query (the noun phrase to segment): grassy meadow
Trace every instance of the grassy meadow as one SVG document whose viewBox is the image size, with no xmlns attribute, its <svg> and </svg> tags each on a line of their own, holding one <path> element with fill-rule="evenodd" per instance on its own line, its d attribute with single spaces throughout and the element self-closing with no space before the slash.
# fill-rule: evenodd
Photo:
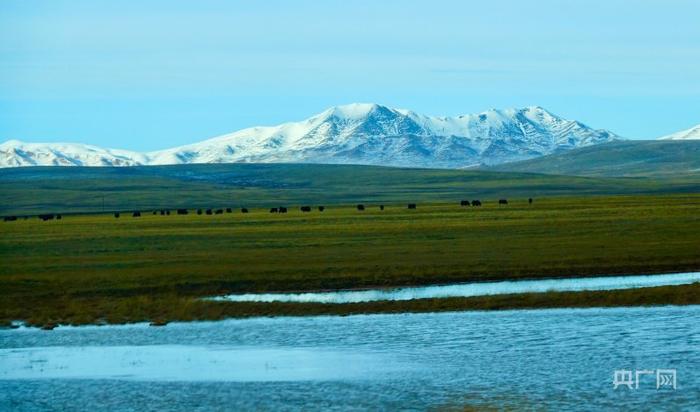
<svg viewBox="0 0 700 412">
<path fill-rule="evenodd" d="M 418 203 L 418 210 L 408 210 L 405 203 L 385 203 L 386 209 L 380 212 L 377 202 L 367 202 L 364 213 L 349 205 L 328 204 L 324 212 L 303 213 L 292 204 L 288 214 L 270 214 L 267 208 L 251 208 L 251 212 L 214 215 L 159 216 L 144 212 L 140 219 L 125 215 L 116 220 L 111 214 L 65 215 L 63 219 L 43 222 L 36 218 L 0 223 L 0 321 L 25 320 L 32 324 L 114 322 L 157 320 L 216 319 L 227 316 L 239 316 L 311 313 L 350 313 L 521 307 L 685 303 L 700 303 L 697 285 L 608 292 L 550 293 L 537 296 L 495 297 L 342 305 L 305 305 L 202 302 L 199 297 L 223 293 L 379 287 L 522 278 L 582 276 L 604 274 L 638 274 L 700 270 L 700 194 L 658 195 L 542 197 L 529 206 L 526 197 L 510 197 L 508 206 L 499 206 L 494 198 L 482 198 L 484 207 L 459 207 L 459 201 Z"/>
<path fill-rule="evenodd" d="M 162 208 L 245 207 L 295 206 L 304 204 L 347 205 L 358 203 L 454 202 L 463 199 L 484 199 L 634 194 L 700 193 L 700 173 L 672 178 L 627 177 L 580 177 L 470 170 L 410 169 L 349 165 L 281 164 L 202 164 L 140 167 L 39 167 L 0 169 L 0 215 L 17 215 L 47 213 L 90 213 L 106 211 Z"/>
</svg>

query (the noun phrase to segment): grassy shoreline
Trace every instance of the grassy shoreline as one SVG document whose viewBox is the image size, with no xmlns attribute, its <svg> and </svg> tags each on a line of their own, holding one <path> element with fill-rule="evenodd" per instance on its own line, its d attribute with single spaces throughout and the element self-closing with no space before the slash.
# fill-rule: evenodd
<svg viewBox="0 0 700 412">
<path fill-rule="evenodd" d="M 81 298 L 50 303 L 45 307 L 34 308 L 31 315 L 20 310 L 10 314 L 10 318 L 0 320 L 0 327 L 8 327 L 11 321 L 22 320 L 27 326 L 51 328 L 57 325 L 119 324 L 149 322 L 159 325 L 177 321 L 209 321 L 233 318 L 299 316 L 320 316 L 324 315 L 341 316 L 369 314 L 426 313 L 483 310 L 551 309 L 556 308 L 632 307 L 700 304 L 700 283 L 685 285 L 665 286 L 608 291 L 554 292 L 498 295 L 463 298 L 420 299 L 404 301 L 383 301 L 341 304 L 303 303 L 215 302 L 179 296 L 90 299 Z"/>
</svg>

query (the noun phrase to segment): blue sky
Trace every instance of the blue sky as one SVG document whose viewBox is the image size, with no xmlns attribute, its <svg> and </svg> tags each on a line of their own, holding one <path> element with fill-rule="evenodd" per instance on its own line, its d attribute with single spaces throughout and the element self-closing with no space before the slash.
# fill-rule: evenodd
<svg viewBox="0 0 700 412">
<path fill-rule="evenodd" d="M 153 150 L 194 142 L 246 127 L 303 119 L 330 106 L 354 102 L 375 102 L 434 115 L 455 115 L 499 108 L 541 105 L 554 113 L 633 138 L 651 138 L 700 124 L 700 1 L 592 0 L 552 1 L 282 1 L 246 2 L 201 0 L 197 1 L 3 0 L 0 4 L 0 141 L 15 139 L 30 141 L 71 141 L 136 150 Z"/>
</svg>

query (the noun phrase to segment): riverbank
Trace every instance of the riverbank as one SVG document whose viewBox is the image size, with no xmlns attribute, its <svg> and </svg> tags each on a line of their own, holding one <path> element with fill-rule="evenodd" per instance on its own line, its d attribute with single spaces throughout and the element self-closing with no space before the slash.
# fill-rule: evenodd
<svg viewBox="0 0 700 412">
<path fill-rule="evenodd" d="M 9 327 L 11 320 L 25 320 L 27 325 L 49 329 L 57 325 L 118 324 L 141 322 L 151 322 L 155 325 L 163 325 L 175 321 L 195 321 L 266 316 L 301 316 L 397 313 L 420 313 L 489 310 L 564 308 L 621 307 L 680 305 L 700 305 L 700 282 L 688 285 L 666 286 L 634 289 L 602 291 L 530 293 L 457 298 L 422 299 L 397 301 L 378 301 L 342 304 L 272 302 L 218 302 L 202 300 L 198 298 L 170 296 L 166 297 L 89 298 L 64 299 L 43 304 L 39 303 L 30 309 L 19 306 L 3 320 L 3 325 Z"/>
</svg>

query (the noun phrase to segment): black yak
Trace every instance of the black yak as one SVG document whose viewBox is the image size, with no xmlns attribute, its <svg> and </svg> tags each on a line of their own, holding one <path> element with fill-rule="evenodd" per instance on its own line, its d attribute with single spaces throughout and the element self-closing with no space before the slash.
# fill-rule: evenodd
<svg viewBox="0 0 700 412">
<path fill-rule="evenodd" d="M 270 213 L 277 213 L 279 212 L 278 208 L 274 207 L 275 208 L 270 208 Z"/>
<path fill-rule="evenodd" d="M 249 212 L 247 208 L 241 208 L 241 213 L 247 213 Z"/>
<path fill-rule="evenodd" d="M 114 215 L 115 218 L 119 218 L 120 217 L 120 213 L 119 212 L 115 212 Z"/>
<path fill-rule="evenodd" d="M 531 198 L 529 198 L 528 201 L 529 204 L 532 204 L 533 203 L 533 199 Z"/>
<path fill-rule="evenodd" d="M 197 209 L 196 213 L 199 215 L 203 214 L 202 213 L 202 209 Z"/>
<path fill-rule="evenodd" d="M 135 211 L 132 213 L 132 217 L 141 217 L 141 212 L 139 211 Z"/>
<path fill-rule="evenodd" d="M 232 213 L 232 208 L 226 208 L 226 213 Z"/>
<path fill-rule="evenodd" d="M 381 211 L 383 211 L 385 207 L 383 206 L 385 205 L 380 205 L 379 207 Z"/>
<path fill-rule="evenodd" d="M 213 214 L 212 209 L 206 209 L 205 213 L 208 215 L 212 215 Z"/>
<path fill-rule="evenodd" d="M 311 207 L 309 206 L 303 206 L 299 209 L 303 212 L 309 212 L 311 211 Z"/>
<path fill-rule="evenodd" d="M 482 204 L 480 200 L 472 200 L 471 205 L 472 206 L 481 206 Z"/>
<path fill-rule="evenodd" d="M 160 215 L 163 216 L 166 214 L 165 211 L 166 210 L 160 210 Z"/>
<path fill-rule="evenodd" d="M 287 208 L 285 207 L 279 207 L 279 213 L 287 213 Z"/>
<path fill-rule="evenodd" d="M 166 210 L 166 215 L 170 215 L 170 210 Z"/>
<path fill-rule="evenodd" d="M 499 199 L 498 203 L 500 204 L 498 205 L 507 205 L 508 203 L 507 199 Z"/>
<path fill-rule="evenodd" d="M 41 220 L 45 221 L 54 219 L 54 215 L 52 214 L 43 214 L 38 216 Z"/>
<path fill-rule="evenodd" d="M 188 214 L 188 210 L 186 209 L 177 209 L 177 214 L 180 215 L 186 215 Z"/>
<path fill-rule="evenodd" d="M 460 206 L 470 206 L 470 202 L 467 200 L 463 200 L 460 202 Z"/>
<path fill-rule="evenodd" d="M 59 213 L 58 215 L 57 213 L 56 218 L 58 220 L 62 219 L 62 217 Z"/>
<path fill-rule="evenodd" d="M 318 206 L 318 210 L 321 212 L 323 212 L 325 210 L 325 206 Z"/>
<path fill-rule="evenodd" d="M 416 209 L 416 204 L 413 203 L 409 203 L 407 206 L 408 209 Z"/>
<path fill-rule="evenodd" d="M 222 214 L 224 213 L 223 209 L 217 209 L 216 211 L 215 209 L 215 214 Z"/>
<path fill-rule="evenodd" d="M 11 221 L 16 221 L 17 219 L 17 217 L 15 216 L 6 216 L 2 219 L 6 222 Z"/>
<path fill-rule="evenodd" d="M 365 210 L 365 206 L 363 204 L 359 204 L 356 206 L 358 211 L 363 211 Z"/>
</svg>

